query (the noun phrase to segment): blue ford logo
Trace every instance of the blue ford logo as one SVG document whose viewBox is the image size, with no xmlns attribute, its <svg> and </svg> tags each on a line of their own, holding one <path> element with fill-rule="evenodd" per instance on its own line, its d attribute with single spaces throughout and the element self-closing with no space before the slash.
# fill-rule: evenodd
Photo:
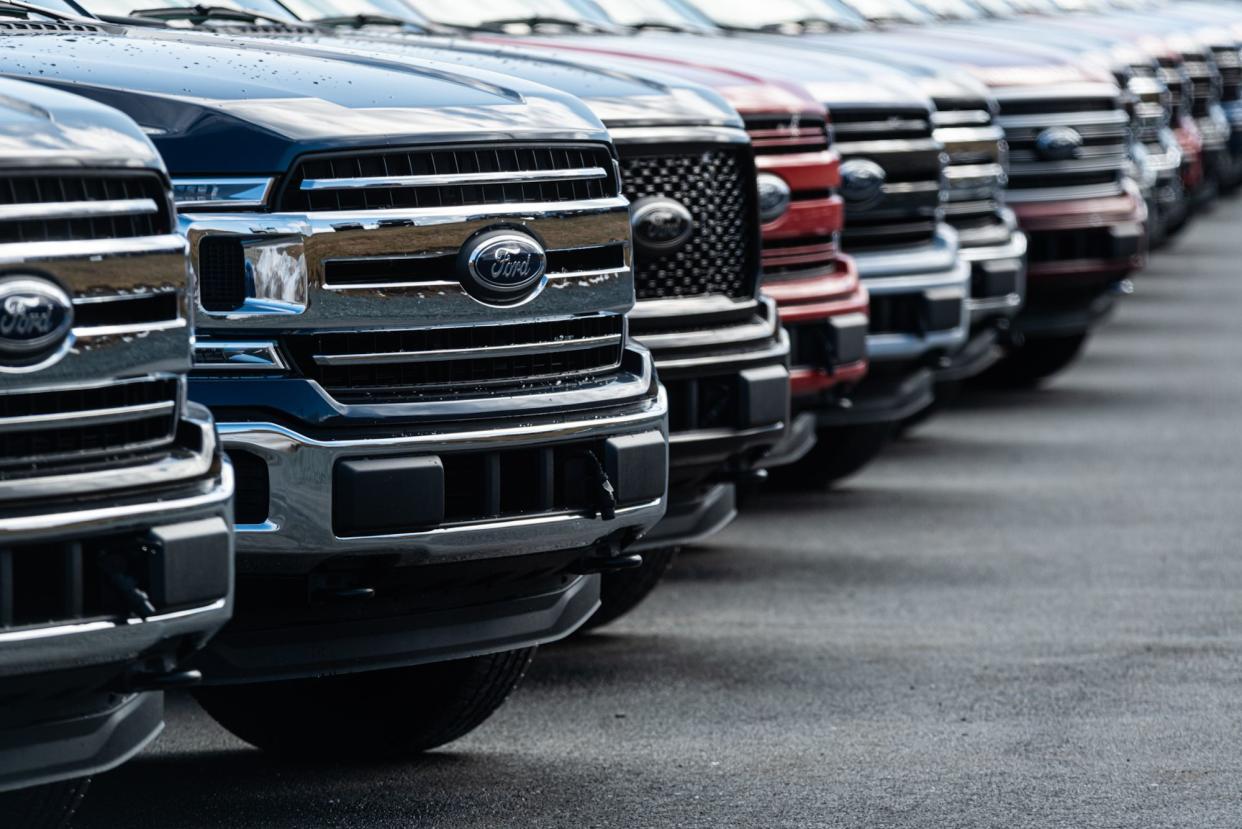
<svg viewBox="0 0 1242 829">
<path fill-rule="evenodd" d="M 694 219 L 688 208 L 680 202 L 667 197 L 644 197 L 631 204 L 631 224 L 635 246 L 640 250 L 653 255 L 667 255 L 680 249 L 690 240 L 695 228 Z"/>
<path fill-rule="evenodd" d="M 71 299 L 66 292 L 50 280 L 31 276 L 0 277 L 0 366 L 29 366 L 56 352 L 67 339 L 73 323 L 73 308 Z"/>
<path fill-rule="evenodd" d="M 483 298 L 491 300 L 514 301 L 525 296 L 529 290 L 539 283 L 546 270 L 547 258 L 543 246 L 531 235 L 515 230 L 496 230 L 479 235 L 465 246 L 459 258 L 459 271 L 467 288 Z"/>
<path fill-rule="evenodd" d="M 1064 161 L 1074 159 L 1083 145 L 1083 138 L 1080 133 L 1072 128 L 1063 126 L 1054 126 L 1041 131 L 1036 138 L 1035 145 L 1037 152 L 1041 158 L 1051 161 Z"/>
<path fill-rule="evenodd" d="M 857 209 L 873 206 L 882 198 L 886 175 L 884 168 L 869 159 L 850 159 L 842 164 L 840 169 L 842 182 L 840 190 L 843 199 L 851 206 Z"/>
</svg>

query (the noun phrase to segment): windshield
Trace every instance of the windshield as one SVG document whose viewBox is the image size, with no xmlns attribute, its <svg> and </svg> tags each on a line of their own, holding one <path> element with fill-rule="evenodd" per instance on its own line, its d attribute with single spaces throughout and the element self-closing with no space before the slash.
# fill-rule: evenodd
<svg viewBox="0 0 1242 829">
<path fill-rule="evenodd" d="M 984 12 L 979 8 L 970 4 L 967 0 L 919 0 L 919 5 L 933 15 L 944 20 L 964 20 L 981 18 L 985 16 Z"/>
<path fill-rule="evenodd" d="M 61 0 L 32 0 L 32 4 L 60 14 L 66 14 L 76 16 L 82 16 L 82 9 L 81 9 Z"/>
<path fill-rule="evenodd" d="M 697 0 L 695 5 L 718 25 L 739 29 L 761 29 L 778 27 L 786 24 L 794 26 L 811 22 L 823 23 L 847 29 L 865 28 L 866 22 L 843 5 L 829 0 L 765 0 L 761 4 L 750 0 Z"/>
<path fill-rule="evenodd" d="M 529 18 L 544 18 L 587 22 L 587 18 L 581 10 L 567 0 L 472 0 L 465 2 L 458 0 L 418 0 L 411 4 L 432 21 L 468 28 L 477 28 L 487 23 Z"/>
<path fill-rule="evenodd" d="M 326 18 L 340 18 L 362 16 L 389 18 L 421 23 L 422 17 L 403 0 L 280 0 L 287 6 L 301 19 L 311 21 Z M 245 0 L 248 4 L 256 0 Z"/>
<path fill-rule="evenodd" d="M 928 13 L 920 9 L 907 0 L 847 0 L 848 5 L 864 17 L 875 22 L 897 22 L 920 23 L 930 22 L 932 18 Z"/>
<path fill-rule="evenodd" d="M 598 7 L 606 16 L 607 21 L 626 26 L 665 26 L 672 28 L 714 29 L 712 20 L 689 5 L 673 0 L 593 0 L 592 5 Z"/>
<path fill-rule="evenodd" d="M 231 0 L 76 0 L 80 5 L 95 16 L 130 17 L 140 11 L 161 8 L 193 8 L 199 5 L 232 9 L 240 11 L 251 11 L 286 19 L 291 17 L 290 12 L 276 0 L 245 0 L 244 4 Z"/>
</svg>

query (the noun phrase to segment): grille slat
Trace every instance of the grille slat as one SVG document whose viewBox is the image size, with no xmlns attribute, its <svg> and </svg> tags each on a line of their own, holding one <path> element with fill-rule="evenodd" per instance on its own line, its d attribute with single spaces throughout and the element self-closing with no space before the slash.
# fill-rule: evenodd
<svg viewBox="0 0 1242 829">
<path fill-rule="evenodd" d="M 829 139 L 825 121 L 799 116 L 753 116 L 745 118 L 745 126 L 757 155 L 766 155 L 821 152 L 829 148 Z"/>
<path fill-rule="evenodd" d="M 619 315 L 603 315 L 566 320 L 459 328 L 401 331 L 316 334 L 286 338 L 289 350 L 304 374 L 320 383 L 335 398 L 343 402 L 402 402 L 424 398 L 528 388 L 605 375 L 617 370 L 622 360 L 624 321 Z"/>
<path fill-rule="evenodd" d="M 0 244 L 133 238 L 166 234 L 172 231 L 172 218 L 167 207 L 165 183 L 155 173 L 86 172 L 27 172 L 7 171 L 6 187 L 0 190 Z"/>
<path fill-rule="evenodd" d="M 0 394 L 0 480 L 73 471 L 77 467 L 107 462 L 122 462 L 171 444 L 175 438 L 180 383 L 173 379 L 143 380 L 114 383 L 100 387 Z"/>
<path fill-rule="evenodd" d="M 670 149 L 659 153 L 646 145 L 621 145 L 623 192 L 631 202 L 648 197 L 662 197 L 677 200 L 689 210 L 694 220 L 694 231 L 684 246 L 671 254 L 655 255 L 640 251 L 635 255 L 635 287 L 637 300 L 713 295 L 744 299 L 755 296 L 759 266 L 759 234 L 753 165 L 742 150 L 704 149 Z"/>
<path fill-rule="evenodd" d="M 479 146 L 472 147 L 428 148 L 363 151 L 346 155 L 307 156 L 296 163 L 277 200 L 280 211 L 317 212 L 432 208 L 511 203 L 552 203 L 601 199 L 618 195 L 613 157 L 605 147 L 594 145 L 533 145 Z"/>
<path fill-rule="evenodd" d="M 847 200 L 841 246 L 846 251 L 875 250 L 931 243 L 935 237 L 943 171 L 943 147 L 934 137 L 930 112 L 923 109 L 834 109 L 832 113 L 835 144 L 843 159 L 843 172 L 848 172 L 848 162 L 857 159 L 870 160 L 885 170 L 884 195 L 874 203 L 859 205 Z"/>
</svg>

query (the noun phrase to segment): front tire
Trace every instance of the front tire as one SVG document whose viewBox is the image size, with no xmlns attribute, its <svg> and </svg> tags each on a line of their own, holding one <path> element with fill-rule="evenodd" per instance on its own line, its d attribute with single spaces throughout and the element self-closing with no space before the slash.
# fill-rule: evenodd
<svg viewBox="0 0 1242 829">
<path fill-rule="evenodd" d="M 1064 369 L 1079 357 L 1087 342 L 1087 333 L 1074 335 L 1026 340 L 1022 345 L 1010 349 L 1004 358 L 980 377 L 980 384 L 990 388 L 1013 389 L 1031 388 Z"/>
<path fill-rule="evenodd" d="M 194 694 L 207 713 L 237 737 L 265 751 L 295 759 L 384 759 L 417 754 L 456 740 L 478 727 L 497 710 L 519 683 L 535 653 L 535 647 L 472 658 L 393 669 L 310 679 L 199 688 Z"/>
<path fill-rule="evenodd" d="M 642 555 L 643 565 L 638 568 L 603 574 L 601 588 L 601 606 L 580 630 L 587 631 L 606 625 L 629 613 L 650 595 L 669 568 L 677 553 L 677 548 L 669 547 L 644 551 Z"/>
<path fill-rule="evenodd" d="M 4 826 L 21 827 L 25 829 L 65 829 L 81 802 L 90 783 L 89 776 L 4 793 L 0 795 L 0 817 Z"/>
<path fill-rule="evenodd" d="M 858 472 L 880 454 L 895 432 L 894 424 L 884 422 L 834 427 L 820 430 L 816 444 L 810 452 L 795 464 L 772 471 L 772 479 L 777 486 L 787 490 L 803 490 L 807 489 L 826 490 L 838 482 Z"/>
</svg>

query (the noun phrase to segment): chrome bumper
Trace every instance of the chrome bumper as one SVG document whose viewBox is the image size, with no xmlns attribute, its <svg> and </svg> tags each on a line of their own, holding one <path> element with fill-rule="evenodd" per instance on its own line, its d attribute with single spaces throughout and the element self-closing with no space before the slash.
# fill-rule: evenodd
<svg viewBox="0 0 1242 829">
<path fill-rule="evenodd" d="M 963 345 L 968 338 L 970 317 L 967 306 L 970 289 L 971 265 L 960 255 L 956 233 L 946 228 L 941 230 L 933 244 L 908 250 L 854 254 L 860 274 L 872 298 L 901 295 L 921 295 L 929 303 L 958 306 L 956 315 L 949 315 L 950 324 L 920 333 L 871 333 L 867 337 L 868 353 L 872 362 L 907 360 L 929 357 L 938 352 L 950 353 Z"/>
<path fill-rule="evenodd" d="M 1025 294 L 1027 240 L 1023 233 L 1015 229 L 1009 241 L 1001 245 L 976 247 L 963 247 L 960 251 L 961 258 L 971 266 L 971 293 L 966 304 L 972 325 L 976 325 L 1000 317 L 1014 317 L 1022 306 Z"/>
<path fill-rule="evenodd" d="M 381 553 L 394 556 L 399 566 L 497 558 L 590 547 L 606 537 L 627 532 L 640 535 L 656 523 L 665 512 L 665 496 L 617 508 L 613 519 L 568 512 L 450 524 L 416 531 L 354 536 L 340 536 L 333 529 L 333 483 L 338 461 L 417 458 L 459 452 L 531 449 L 576 441 L 666 434 L 667 398 L 662 388 L 659 394 L 601 411 L 496 423 L 478 421 L 461 426 L 448 422 L 428 426 L 404 423 L 387 427 L 388 436 L 331 440 L 316 439 L 275 423 L 220 423 L 219 428 L 225 450 L 250 452 L 266 463 L 270 480 L 268 518 L 264 523 L 237 525 L 240 572 L 305 573 L 328 558 Z"/>
</svg>

